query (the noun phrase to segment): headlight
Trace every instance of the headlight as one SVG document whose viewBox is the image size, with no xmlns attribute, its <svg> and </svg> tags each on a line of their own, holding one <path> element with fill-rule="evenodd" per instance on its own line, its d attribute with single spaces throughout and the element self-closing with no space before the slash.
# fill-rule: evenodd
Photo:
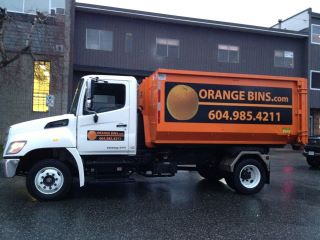
<svg viewBox="0 0 320 240">
<path fill-rule="evenodd" d="M 26 141 L 17 141 L 10 143 L 10 144 L 6 153 L 7 154 L 16 154 L 20 152 L 22 150 L 26 143 Z"/>
</svg>

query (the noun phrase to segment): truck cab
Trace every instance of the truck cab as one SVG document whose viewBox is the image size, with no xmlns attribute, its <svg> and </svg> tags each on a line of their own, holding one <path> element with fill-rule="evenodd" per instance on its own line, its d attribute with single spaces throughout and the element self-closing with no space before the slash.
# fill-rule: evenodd
<svg viewBox="0 0 320 240">
<path fill-rule="evenodd" d="M 81 187 L 85 182 L 85 170 L 84 157 L 93 158 L 98 155 L 109 156 L 125 155 L 126 156 L 135 155 L 137 150 L 137 82 L 134 77 L 118 76 L 92 76 L 84 76 L 79 82 L 69 114 L 34 120 L 13 125 L 9 128 L 4 147 L 3 159 L 1 163 L 1 177 L 12 177 L 16 175 L 27 175 L 27 186 L 30 193 L 36 198 L 43 200 L 58 199 L 70 190 L 72 176 L 77 176 Z"/>
<path fill-rule="evenodd" d="M 80 155 L 99 155 L 103 154 L 112 155 L 136 155 L 136 140 L 137 124 L 132 124 L 137 122 L 137 81 L 132 77 L 106 76 L 87 76 L 81 79 L 71 108 L 71 112 L 77 119 L 76 140 L 77 138 L 77 149 Z"/>
</svg>

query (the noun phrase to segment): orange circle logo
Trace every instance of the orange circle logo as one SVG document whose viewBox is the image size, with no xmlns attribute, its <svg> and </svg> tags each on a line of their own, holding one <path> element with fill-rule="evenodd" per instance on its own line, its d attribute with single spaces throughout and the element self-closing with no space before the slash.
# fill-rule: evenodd
<svg viewBox="0 0 320 240">
<path fill-rule="evenodd" d="M 178 85 L 174 87 L 173 87 L 168 94 L 166 104 L 167 104 L 167 108 L 172 117 L 176 119 L 177 120 L 189 120 L 193 118 L 197 113 L 199 105 L 199 101 L 198 96 L 195 90 L 189 86 L 185 85 Z"/>
<path fill-rule="evenodd" d="M 97 135 L 95 131 L 89 131 L 87 134 L 87 138 L 90 140 L 95 140 L 97 136 Z"/>
</svg>

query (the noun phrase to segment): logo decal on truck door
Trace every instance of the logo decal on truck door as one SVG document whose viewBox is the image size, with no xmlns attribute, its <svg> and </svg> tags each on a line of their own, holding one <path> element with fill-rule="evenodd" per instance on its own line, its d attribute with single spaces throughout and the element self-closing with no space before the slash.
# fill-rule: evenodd
<svg viewBox="0 0 320 240">
<path fill-rule="evenodd" d="M 227 123 L 250 124 L 282 124 L 287 125 L 292 124 L 292 88 L 286 88 L 264 87 L 229 85 L 205 84 L 165 82 L 166 103 L 165 122 L 188 122 L 211 123 Z"/>
<path fill-rule="evenodd" d="M 102 131 L 92 130 L 88 130 L 87 133 L 87 140 L 90 141 L 124 141 L 124 131 Z"/>
</svg>

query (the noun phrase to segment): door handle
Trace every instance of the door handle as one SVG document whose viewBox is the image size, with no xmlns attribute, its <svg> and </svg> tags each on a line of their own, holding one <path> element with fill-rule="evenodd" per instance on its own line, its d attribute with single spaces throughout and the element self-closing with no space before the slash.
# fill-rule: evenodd
<svg viewBox="0 0 320 240">
<path fill-rule="evenodd" d="M 117 125 L 115 126 L 117 127 L 127 127 L 127 124 L 123 124 L 121 123 Z"/>
</svg>

